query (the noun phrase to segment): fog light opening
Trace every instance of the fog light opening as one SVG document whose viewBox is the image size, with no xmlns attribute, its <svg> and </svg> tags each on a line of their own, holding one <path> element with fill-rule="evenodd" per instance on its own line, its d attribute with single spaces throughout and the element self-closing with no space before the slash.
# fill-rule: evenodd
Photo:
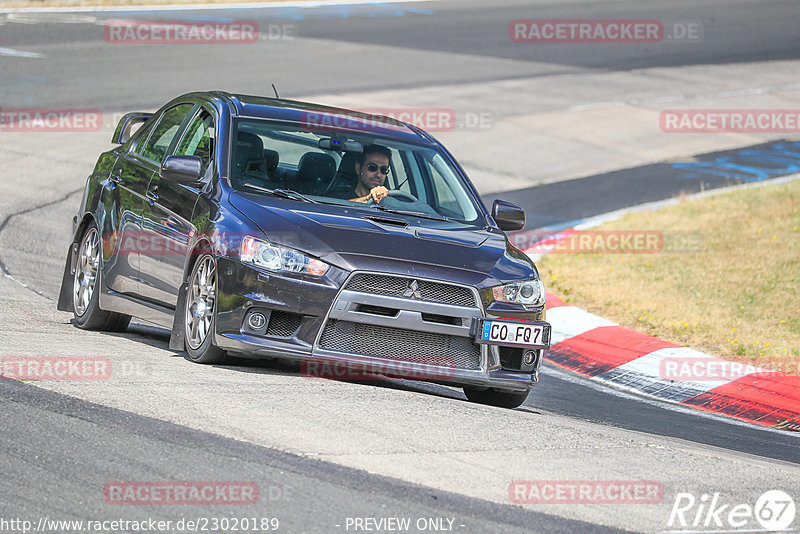
<svg viewBox="0 0 800 534">
<path fill-rule="evenodd" d="M 256 330 L 260 330 L 266 326 L 267 320 L 265 315 L 259 312 L 254 312 L 249 315 L 248 319 L 248 323 L 251 329 Z"/>
<path fill-rule="evenodd" d="M 523 361 L 525 365 L 529 366 L 534 364 L 536 360 L 537 356 L 537 351 L 531 350 L 529 350 L 524 353 L 523 357 Z"/>
</svg>

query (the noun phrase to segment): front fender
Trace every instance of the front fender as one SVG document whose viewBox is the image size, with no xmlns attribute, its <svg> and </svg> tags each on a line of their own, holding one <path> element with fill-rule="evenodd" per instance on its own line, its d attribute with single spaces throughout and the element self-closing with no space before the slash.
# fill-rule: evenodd
<svg viewBox="0 0 800 534">
<path fill-rule="evenodd" d="M 77 215 L 72 220 L 73 228 L 72 239 L 68 249 L 63 270 L 61 286 L 57 303 L 57 309 L 61 311 L 73 311 L 72 295 L 75 264 L 77 257 L 79 240 L 88 225 L 94 222 L 98 228 L 102 230 L 105 219 L 105 210 L 103 200 L 103 193 L 105 189 L 102 182 L 107 180 L 118 158 L 117 154 L 113 152 L 108 152 L 101 155 L 96 164 L 93 173 L 87 178 Z"/>
</svg>

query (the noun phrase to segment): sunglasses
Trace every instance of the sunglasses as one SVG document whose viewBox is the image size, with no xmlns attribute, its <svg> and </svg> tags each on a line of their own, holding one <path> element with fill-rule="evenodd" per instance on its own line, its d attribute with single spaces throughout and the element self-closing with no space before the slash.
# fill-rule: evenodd
<svg viewBox="0 0 800 534">
<path fill-rule="evenodd" d="M 387 175 L 387 177 L 390 172 L 390 167 L 388 166 L 378 166 L 377 164 L 373 163 L 369 163 L 367 166 L 367 170 L 370 172 L 375 172 L 379 170 L 381 174 L 386 175 Z"/>
</svg>

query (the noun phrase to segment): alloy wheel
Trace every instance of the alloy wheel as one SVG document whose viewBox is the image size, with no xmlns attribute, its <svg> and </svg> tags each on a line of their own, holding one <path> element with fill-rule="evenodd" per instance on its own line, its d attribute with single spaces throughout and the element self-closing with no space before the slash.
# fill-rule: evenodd
<svg viewBox="0 0 800 534">
<path fill-rule="evenodd" d="M 198 261 L 190 282 L 186 302 L 185 329 L 187 342 L 192 349 L 198 349 L 206 339 L 210 331 L 215 306 L 216 276 L 215 262 L 211 256 L 205 256 Z"/>
<path fill-rule="evenodd" d="M 76 315 L 82 316 L 86 313 L 94 293 L 101 260 L 100 255 L 99 237 L 96 228 L 90 228 L 86 233 L 83 238 L 79 249 L 78 260 L 74 277 L 73 292 L 73 304 Z"/>
</svg>

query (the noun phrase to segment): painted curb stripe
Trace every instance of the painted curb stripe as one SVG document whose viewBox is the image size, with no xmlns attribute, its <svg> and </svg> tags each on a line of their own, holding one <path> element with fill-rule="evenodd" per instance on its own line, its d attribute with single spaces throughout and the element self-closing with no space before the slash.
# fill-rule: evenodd
<svg viewBox="0 0 800 534">
<path fill-rule="evenodd" d="M 567 303 L 563 301 L 551 293 L 546 291 L 546 309 L 549 310 L 553 308 L 567 306 L 572 306 Z"/>
<path fill-rule="evenodd" d="M 783 423 L 800 424 L 800 376 L 789 375 L 773 372 L 752 373 L 692 398 L 685 400 L 682 404 L 692 406 L 700 410 L 721 413 L 764 426 L 775 426 Z"/>
<path fill-rule="evenodd" d="M 563 368 L 625 390 L 641 393 L 701 410 L 725 415 L 760 425 L 800 432 L 800 377 L 773 372 L 751 366 L 743 376 L 700 381 L 666 379 L 661 375 L 664 359 L 675 358 L 681 361 L 697 360 L 726 362 L 725 360 L 643 334 L 573 306 L 549 293 L 547 297 L 547 319 L 553 326 L 552 346 L 545 356 L 549 361 Z"/>
<path fill-rule="evenodd" d="M 641 392 L 659 398 L 679 403 L 720 386 L 724 383 L 728 383 L 733 379 L 717 379 L 702 381 L 680 380 L 672 380 L 664 375 L 664 363 L 671 360 L 683 362 L 687 362 L 693 359 L 703 362 L 709 361 L 709 356 L 689 348 L 677 346 L 655 351 L 638 358 L 600 375 L 595 378 L 613 383 L 618 387 L 629 390 Z M 714 358 L 721 362 L 725 360 Z"/>
<path fill-rule="evenodd" d="M 557 307 L 547 311 L 547 319 L 552 325 L 551 345 L 555 345 L 565 340 L 573 338 L 599 327 L 618 326 L 617 323 L 612 322 L 573 306 L 565 306 L 561 307 Z"/>
<path fill-rule="evenodd" d="M 601 326 L 563 341 L 550 348 L 549 359 L 560 365 L 570 368 L 584 375 L 593 377 L 605 373 L 648 354 L 661 349 L 678 346 L 622 326 Z"/>
</svg>

